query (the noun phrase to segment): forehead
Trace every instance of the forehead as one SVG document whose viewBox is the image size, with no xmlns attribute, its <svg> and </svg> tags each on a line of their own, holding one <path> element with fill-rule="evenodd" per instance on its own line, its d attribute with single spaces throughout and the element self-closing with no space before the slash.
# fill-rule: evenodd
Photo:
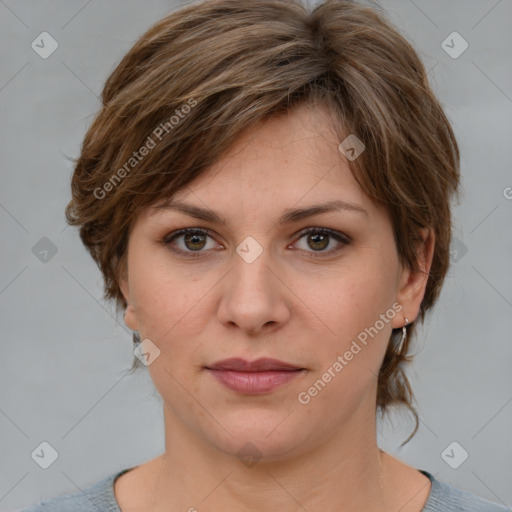
<svg viewBox="0 0 512 512">
<path fill-rule="evenodd" d="M 230 148 L 218 161 L 192 182 L 178 191 L 171 197 L 159 202 L 148 212 L 149 216 L 158 215 L 172 203 L 184 203 L 230 216 L 249 218 L 258 218 L 282 216 L 284 210 L 304 208 L 329 202 L 338 202 L 337 206 L 346 211 L 365 211 L 369 214 L 376 206 L 363 191 L 352 174 L 346 158 L 339 150 L 340 140 L 332 129 L 333 117 L 326 107 L 320 104 L 314 108 L 304 105 L 285 114 L 269 118 L 242 133 Z"/>
</svg>

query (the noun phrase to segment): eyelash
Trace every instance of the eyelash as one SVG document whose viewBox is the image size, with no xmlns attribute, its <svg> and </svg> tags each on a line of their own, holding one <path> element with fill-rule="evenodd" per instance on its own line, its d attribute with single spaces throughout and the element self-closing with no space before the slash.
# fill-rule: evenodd
<svg viewBox="0 0 512 512">
<path fill-rule="evenodd" d="M 318 234 L 329 235 L 342 244 L 336 248 L 329 251 L 306 251 L 309 257 L 314 258 L 322 257 L 322 255 L 332 255 L 337 253 L 346 245 L 350 244 L 351 240 L 348 236 L 343 233 L 326 228 L 307 228 L 298 233 L 298 240 L 311 233 Z M 202 257 L 205 251 L 183 251 L 172 246 L 172 242 L 177 238 L 183 235 L 191 234 L 195 234 L 203 236 L 211 236 L 211 231 L 203 228 L 185 228 L 172 233 L 159 242 L 168 247 L 171 251 L 180 255 L 185 255 L 193 258 Z"/>
</svg>

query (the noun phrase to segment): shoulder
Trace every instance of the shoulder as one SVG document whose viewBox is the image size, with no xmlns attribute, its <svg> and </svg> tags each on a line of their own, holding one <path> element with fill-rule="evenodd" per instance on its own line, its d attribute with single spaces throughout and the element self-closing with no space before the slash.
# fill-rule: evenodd
<svg viewBox="0 0 512 512">
<path fill-rule="evenodd" d="M 439 481 L 432 475 L 426 471 L 419 470 L 431 480 L 431 490 L 422 512 L 512 512 L 512 509 L 500 504 L 485 499 L 473 493 L 453 487 L 452 485 Z"/>
<path fill-rule="evenodd" d="M 63 494 L 44 501 L 25 509 L 19 512 L 121 512 L 116 501 L 113 488 L 114 480 L 129 469 L 124 470 L 113 473 L 97 481 L 92 485 L 80 491 L 70 494 Z"/>
</svg>

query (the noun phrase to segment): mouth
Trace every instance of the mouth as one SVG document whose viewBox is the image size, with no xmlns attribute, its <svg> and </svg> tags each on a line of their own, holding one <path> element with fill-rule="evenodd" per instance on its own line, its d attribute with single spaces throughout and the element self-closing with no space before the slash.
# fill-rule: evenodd
<svg viewBox="0 0 512 512">
<path fill-rule="evenodd" d="M 239 393 L 251 395 L 255 395 L 268 393 L 289 382 L 306 372 L 306 368 L 298 366 L 271 358 L 263 358 L 250 362 L 240 358 L 232 358 L 219 361 L 204 368 L 222 384 L 228 388 Z"/>
</svg>

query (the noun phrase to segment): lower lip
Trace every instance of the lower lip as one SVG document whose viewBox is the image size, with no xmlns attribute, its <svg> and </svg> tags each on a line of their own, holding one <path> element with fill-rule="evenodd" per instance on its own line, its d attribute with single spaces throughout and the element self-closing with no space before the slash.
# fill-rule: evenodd
<svg viewBox="0 0 512 512">
<path fill-rule="evenodd" d="M 233 390 L 241 393 L 254 395 L 267 393 L 289 382 L 304 372 L 304 370 L 284 371 L 273 371 L 247 372 L 224 370 L 216 370 L 208 369 L 209 372 L 218 380 L 227 387 Z"/>
</svg>

